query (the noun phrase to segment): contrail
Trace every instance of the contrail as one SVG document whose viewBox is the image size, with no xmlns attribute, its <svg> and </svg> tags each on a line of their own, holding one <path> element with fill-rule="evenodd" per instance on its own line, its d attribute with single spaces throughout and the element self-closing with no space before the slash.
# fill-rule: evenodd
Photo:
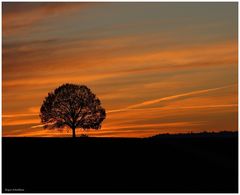
<svg viewBox="0 0 240 195">
<path fill-rule="evenodd" d="M 185 97 L 193 95 L 201 94 L 210 92 L 218 90 L 227 88 L 234 85 L 233 83 L 233 85 L 229 85 L 221 87 L 206 89 L 202 90 L 198 90 L 190 92 L 179 94 L 171 96 L 169 96 L 152 100 L 146 101 L 143 102 L 138 104 L 132 105 L 122 109 L 111 110 L 106 113 L 113 113 L 118 112 L 125 111 L 137 108 L 154 104 L 165 101 L 176 99 L 183 97 Z"/>
<path fill-rule="evenodd" d="M 45 126 L 41 124 L 39 125 L 32 126 L 29 128 L 37 128 Z"/>
</svg>

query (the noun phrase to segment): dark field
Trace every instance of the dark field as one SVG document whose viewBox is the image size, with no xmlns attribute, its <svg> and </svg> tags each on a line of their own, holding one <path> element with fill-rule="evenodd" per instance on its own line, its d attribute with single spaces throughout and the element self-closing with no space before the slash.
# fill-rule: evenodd
<svg viewBox="0 0 240 195">
<path fill-rule="evenodd" d="M 147 192 L 217 192 L 238 192 L 238 133 L 219 133 L 217 134 L 198 134 L 176 135 L 163 135 L 152 138 L 140 139 L 108 138 L 78 138 L 74 140 L 71 138 L 2 138 L 2 192 L 53 192 L 58 193 L 65 192 L 134 192 L 138 193 Z"/>
</svg>

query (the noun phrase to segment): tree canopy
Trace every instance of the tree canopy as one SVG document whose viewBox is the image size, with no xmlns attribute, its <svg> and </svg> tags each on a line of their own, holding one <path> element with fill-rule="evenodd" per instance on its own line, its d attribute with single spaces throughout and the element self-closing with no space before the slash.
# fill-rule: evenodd
<svg viewBox="0 0 240 195">
<path fill-rule="evenodd" d="M 68 127 L 72 129 L 74 138 L 76 136 L 75 131 L 76 128 L 80 128 L 84 130 L 89 129 L 100 129 L 102 121 L 106 118 L 106 114 L 105 109 L 101 106 L 101 102 L 96 96 L 88 87 L 83 85 L 69 84 L 63 84 L 52 92 L 48 93 L 48 96 L 44 100 L 42 105 L 40 109 L 40 116 L 42 124 L 45 129 L 52 129 Z"/>
</svg>

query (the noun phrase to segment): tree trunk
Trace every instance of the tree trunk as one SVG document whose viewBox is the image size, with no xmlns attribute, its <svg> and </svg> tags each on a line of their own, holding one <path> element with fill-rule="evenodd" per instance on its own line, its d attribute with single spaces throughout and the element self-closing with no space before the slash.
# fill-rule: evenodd
<svg viewBox="0 0 240 195">
<path fill-rule="evenodd" d="M 73 138 L 76 138 L 75 127 L 72 127 L 73 136 L 72 134 Z"/>
</svg>

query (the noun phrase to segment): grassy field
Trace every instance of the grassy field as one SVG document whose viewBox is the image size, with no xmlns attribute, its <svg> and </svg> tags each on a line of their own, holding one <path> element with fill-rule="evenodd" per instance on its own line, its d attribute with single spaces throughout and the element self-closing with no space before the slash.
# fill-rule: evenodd
<svg viewBox="0 0 240 195">
<path fill-rule="evenodd" d="M 74 140 L 71 138 L 2 138 L 2 192 L 71 192 L 134 192 L 138 193 L 147 192 L 222 192 L 238 192 L 238 133 L 221 133 L 170 135 L 161 135 L 150 138 L 139 139 L 113 138 L 78 138 Z"/>
</svg>

